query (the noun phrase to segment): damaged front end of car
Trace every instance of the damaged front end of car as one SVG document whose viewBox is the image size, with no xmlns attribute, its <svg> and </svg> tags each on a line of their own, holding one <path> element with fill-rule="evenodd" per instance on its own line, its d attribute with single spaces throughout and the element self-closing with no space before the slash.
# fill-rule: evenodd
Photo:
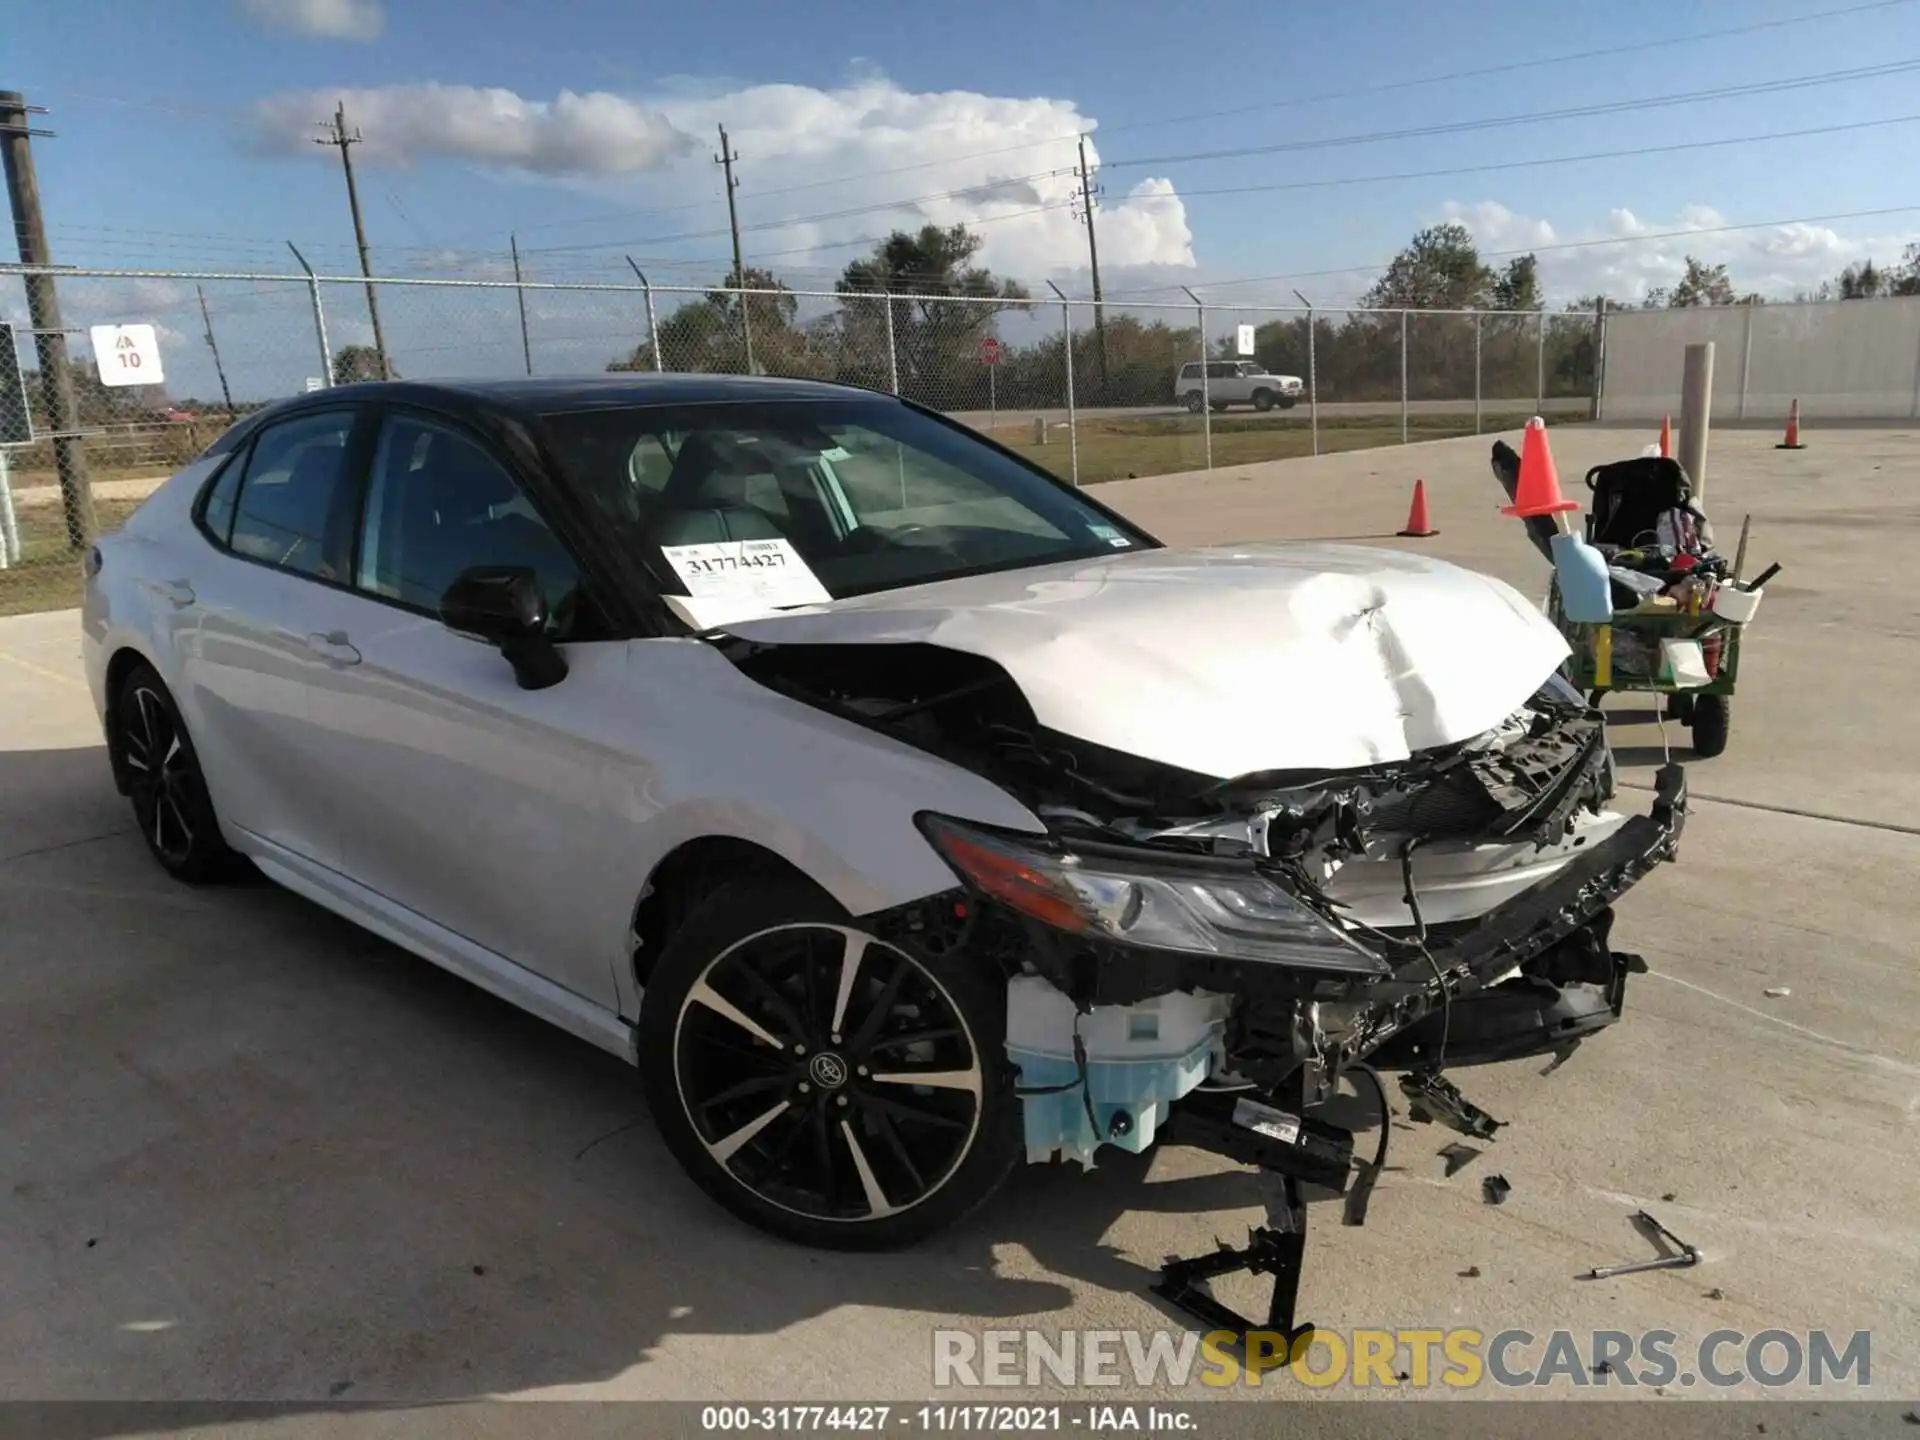
<svg viewBox="0 0 1920 1440">
<path fill-rule="evenodd" d="M 1674 852 L 1687 809 L 1683 769 L 1663 768 L 1649 814 L 1613 812 L 1614 770 L 1602 716 L 1555 676 L 1491 731 L 1393 763 L 1338 773 L 1267 772 L 1223 782 L 1115 753 L 1039 727 L 997 665 L 928 645 L 758 646 L 736 641 L 726 647 L 737 665 L 763 683 L 972 767 L 1023 800 L 1049 826 L 1046 835 L 993 830 L 935 814 L 921 817 L 924 834 L 957 873 L 957 890 L 877 919 L 906 938 L 934 933 L 1003 971 L 1009 982 L 1008 1044 L 1026 1096 L 1028 1157 L 1090 1160 L 1102 1144 L 1143 1150 L 1170 1117 L 1172 1104 L 1197 1091 L 1287 1095 L 1309 1108 L 1328 1099 L 1347 1068 L 1361 1063 L 1418 1073 L 1567 1050 L 1617 1019 L 1638 957 L 1611 948 L 1612 902 Z M 1481 1124 L 1445 1107 L 1432 1086 L 1424 1110 L 1468 1130 Z"/>
<path fill-rule="evenodd" d="M 1276 715 L 1269 746 L 1257 714 L 1222 714 L 1231 743 L 1211 747 L 1189 730 L 1194 698 L 1141 689 L 1136 715 L 1113 717 L 1130 673 L 1205 686 L 1226 705 L 1219 638 L 1197 627 L 1198 670 L 1187 672 L 1171 631 L 1139 638 L 1113 626 L 1109 670 L 1052 631 L 1008 645 L 1022 682 L 992 652 L 1014 627 L 952 629 L 971 649 L 912 639 L 793 643 L 728 635 L 714 642 L 755 682 L 972 770 L 1018 799 L 1045 829 L 1012 831 L 927 812 L 918 824 L 957 877 L 954 889 L 863 920 L 902 945 L 961 951 L 1007 978 L 1007 1051 L 1022 1103 L 1028 1159 L 1092 1162 L 1103 1145 L 1141 1151 L 1157 1139 L 1211 1150 L 1280 1178 L 1283 1191 L 1247 1248 L 1168 1264 L 1158 1291 L 1215 1328 L 1249 1328 L 1206 1293 L 1206 1281 L 1242 1268 L 1275 1278 L 1267 1325 L 1290 1331 L 1305 1231 L 1304 1184 L 1346 1195 L 1348 1221 L 1358 1224 L 1386 1156 L 1388 1100 L 1378 1070 L 1399 1071 L 1410 1114 L 1484 1139 L 1500 1126 L 1444 1078 L 1447 1069 L 1570 1050 L 1621 1016 L 1628 976 L 1646 966 L 1611 943 L 1614 901 L 1675 851 L 1688 809 L 1685 772 L 1671 762 L 1660 770 L 1645 814 L 1614 811 L 1615 773 L 1602 715 L 1553 672 L 1535 681 L 1514 665 L 1482 666 L 1423 632 L 1424 665 L 1405 653 L 1412 601 L 1385 592 L 1349 615 L 1346 592 L 1306 577 L 1295 590 L 1292 634 L 1246 660 L 1292 676 L 1308 708 L 1316 677 L 1329 677 L 1337 711 Z M 1565 653 L 1515 596 L 1496 601 L 1452 579 L 1438 599 L 1458 621 L 1506 625 L 1516 652 Z M 1287 760 L 1311 754 L 1381 755 L 1374 764 L 1210 776 L 1168 764 L 1170 757 L 1264 754 Z M 1371 1163 L 1354 1159 L 1354 1134 L 1323 1109 L 1346 1078 L 1378 1090 L 1379 1142 Z M 1138 736 L 1162 761 L 1105 746 L 1069 730 Z M 1052 723 L 1041 723 L 1022 684 L 1045 696 Z"/>
</svg>

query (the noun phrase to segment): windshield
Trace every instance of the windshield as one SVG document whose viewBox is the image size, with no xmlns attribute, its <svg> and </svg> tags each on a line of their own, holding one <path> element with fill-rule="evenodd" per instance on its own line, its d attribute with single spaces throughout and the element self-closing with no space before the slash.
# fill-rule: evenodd
<svg viewBox="0 0 1920 1440">
<path fill-rule="evenodd" d="M 551 449 L 570 480 L 617 539 L 647 567 L 664 594 L 724 600 L 760 599 L 766 608 L 810 603 L 992 570 L 1033 566 L 1153 546 L 1151 538 L 957 428 L 892 402 L 855 398 L 585 410 L 542 417 Z"/>
</svg>

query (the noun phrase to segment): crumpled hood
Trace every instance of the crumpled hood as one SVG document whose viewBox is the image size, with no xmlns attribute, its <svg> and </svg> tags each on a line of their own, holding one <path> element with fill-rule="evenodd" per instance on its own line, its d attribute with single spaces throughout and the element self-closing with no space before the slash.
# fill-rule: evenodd
<svg viewBox="0 0 1920 1440">
<path fill-rule="evenodd" d="M 1143 551 L 897 589 L 725 626 L 728 632 L 762 644 L 930 643 L 992 659 L 1018 683 L 1042 726 L 1156 762 L 1223 779 L 1265 770 L 1346 769 L 1405 759 L 1416 751 L 1469 739 L 1499 723 L 1527 700 L 1569 652 L 1553 625 L 1508 584 L 1453 565 L 1408 552 L 1340 545 L 1302 543 Z"/>
</svg>

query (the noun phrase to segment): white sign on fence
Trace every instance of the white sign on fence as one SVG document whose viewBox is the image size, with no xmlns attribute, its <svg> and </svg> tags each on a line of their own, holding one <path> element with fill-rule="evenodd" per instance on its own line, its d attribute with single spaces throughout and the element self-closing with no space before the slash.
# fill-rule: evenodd
<svg viewBox="0 0 1920 1440">
<path fill-rule="evenodd" d="M 1250 356 L 1254 354 L 1256 348 L 1255 337 L 1255 326 L 1248 324 L 1240 324 L 1237 328 L 1237 353 L 1242 356 Z"/>
<path fill-rule="evenodd" d="M 102 385 L 110 386 L 149 385 L 164 383 L 164 376 L 155 328 L 147 324 L 112 325 L 91 326 L 91 339 Z"/>
<path fill-rule="evenodd" d="M 304 388 L 307 393 L 314 393 L 326 388 L 323 377 L 305 377 Z"/>
</svg>

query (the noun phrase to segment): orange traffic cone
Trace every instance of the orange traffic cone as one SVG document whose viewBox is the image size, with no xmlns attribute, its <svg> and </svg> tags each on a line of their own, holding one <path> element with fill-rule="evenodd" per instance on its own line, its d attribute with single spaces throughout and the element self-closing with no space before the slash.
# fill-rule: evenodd
<svg viewBox="0 0 1920 1440">
<path fill-rule="evenodd" d="M 1529 420 L 1524 432 L 1520 467 L 1513 504 L 1502 508 L 1501 514 L 1513 517 L 1529 518 L 1579 510 L 1579 501 L 1562 498 L 1555 468 L 1548 444 L 1544 420 L 1537 416 Z"/>
<path fill-rule="evenodd" d="M 1398 534 L 1403 537 L 1422 538 L 1430 537 L 1439 533 L 1430 523 L 1424 479 L 1416 479 L 1407 525 Z"/>
<path fill-rule="evenodd" d="M 1671 458 L 1673 452 L 1672 447 L 1671 415 L 1663 417 L 1659 438 L 1659 456 L 1663 458 Z"/>
<path fill-rule="evenodd" d="M 1798 401 L 1796 397 L 1791 403 L 1784 440 L 1776 449 L 1795 450 L 1807 448 L 1800 440 Z"/>
</svg>

